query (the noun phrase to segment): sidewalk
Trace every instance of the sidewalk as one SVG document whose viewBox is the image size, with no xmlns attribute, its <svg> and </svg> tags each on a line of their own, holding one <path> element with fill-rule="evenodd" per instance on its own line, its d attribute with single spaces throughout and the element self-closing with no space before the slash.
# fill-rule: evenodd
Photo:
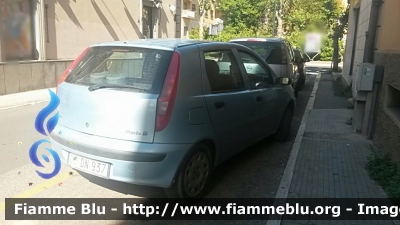
<svg viewBox="0 0 400 225">
<path fill-rule="evenodd" d="M 42 90 L 37 90 L 5 95 L 1 95 L 0 98 L 0 110 L 2 110 L 27 105 L 50 101 L 50 95 L 48 89 L 40 89 Z M 56 92 L 55 88 L 50 88 L 51 91 Z"/>
<path fill-rule="evenodd" d="M 287 187 L 286 196 L 279 197 L 298 198 L 386 198 L 384 191 L 369 176 L 365 168 L 367 158 L 372 147 L 371 142 L 367 140 L 362 136 L 354 133 L 351 125 L 345 124 L 352 116 L 351 104 L 342 94 L 341 85 L 332 74 L 324 73 L 317 80 L 315 102 L 313 102 L 313 97 L 311 97 L 309 111 L 308 117 L 302 134 L 297 138 L 299 143 L 297 155 L 293 161 L 292 172 L 287 167 L 280 188 L 285 188 L 281 186 L 288 173 L 292 176 Z M 308 224 L 396 224 L 392 221 L 365 221 L 281 221 L 281 225 Z M 287 166 L 290 166 L 290 158 Z"/>
</svg>

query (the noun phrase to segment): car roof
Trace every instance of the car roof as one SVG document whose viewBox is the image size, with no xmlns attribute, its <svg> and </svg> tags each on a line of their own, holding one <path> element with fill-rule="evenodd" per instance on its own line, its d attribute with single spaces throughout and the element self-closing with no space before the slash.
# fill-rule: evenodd
<svg viewBox="0 0 400 225">
<path fill-rule="evenodd" d="M 280 38 L 259 38 L 249 37 L 247 38 L 239 38 L 231 39 L 230 42 L 235 41 L 247 41 L 251 40 L 258 41 L 275 42 L 279 42 L 281 43 L 285 41 L 284 39 Z"/>
<path fill-rule="evenodd" d="M 155 49 L 166 50 L 173 50 L 178 47 L 184 47 L 184 46 L 200 44 L 205 43 L 211 43 L 207 41 L 206 41 L 190 39 L 181 39 L 175 38 L 177 39 L 144 39 L 132 40 L 120 41 L 106 42 L 93 45 L 90 46 L 92 47 L 96 47 L 101 46 L 105 47 L 109 46 L 128 47 L 138 47 Z"/>
</svg>

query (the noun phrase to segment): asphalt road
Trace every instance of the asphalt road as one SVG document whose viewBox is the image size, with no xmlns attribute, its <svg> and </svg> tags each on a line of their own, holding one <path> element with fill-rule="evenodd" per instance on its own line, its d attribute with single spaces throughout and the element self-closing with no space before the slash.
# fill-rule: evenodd
<svg viewBox="0 0 400 225">
<path fill-rule="evenodd" d="M 0 220 L 2 224 L 125 224 L 129 222 L 116 221 L 5 221 L 4 202 L 5 198 L 17 197 L 38 198 L 135 198 L 136 196 L 122 194 L 96 185 L 88 181 L 67 165 L 62 165 L 61 171 L 55 180 L 44 180 L 35 173 L 36 168 L 31 162 L 28 154 L 30 146 L 36 141 L 43 138 L 34 128 L 34 123 L 37 113 L 48 103 L 41 103 L 34 105 L 26 106 L 0 111 L 0 191 Z M 228 198 L 274 198 L 291 151 L 293 143 L 314 84 L 316 68 L 310 68 L 312 73 L 308 75 L 303 91 L 299 92 L 296 109 L 293 121 L 290 140 L 283 143 L 275 142 L 268 138 L 251 147 L 219 166 L 213 174 L 211 190 L 207 197 Z M 163 195 L 163 190 L 138 187 L 138 190 L 144 189 L 154 194 Z M 194 222 L 206 225 L 206 221 L 180 221 L 181 224 L 190 224 Z M 253 223 L 266 224 L 265 220 Z M 243 221 L 238 223 L 247 224 L 251 221 Z M 169 224 L 177 224 L 172 220 Z M 154 224 L 149 221 L 143 223 Z M 134 221 L 135 225 L 140 221 Z M 228 224 L 233 224 L 231 220 Z"/>
</svg>

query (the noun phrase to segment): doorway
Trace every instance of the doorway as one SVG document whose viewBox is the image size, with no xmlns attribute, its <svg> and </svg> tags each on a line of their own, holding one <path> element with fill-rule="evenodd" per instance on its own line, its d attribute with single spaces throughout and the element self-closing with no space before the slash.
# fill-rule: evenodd
<svg viewBox="0 0 400 225">
<path fill-rule="evenodd" d="M 142 21 L 143 21 L 142 25 L 143 35 L 147 38 L 153 38 L 153 21 L 152 8 L 147 6 L 143 6 L 143 16 Z"/>
</svg>

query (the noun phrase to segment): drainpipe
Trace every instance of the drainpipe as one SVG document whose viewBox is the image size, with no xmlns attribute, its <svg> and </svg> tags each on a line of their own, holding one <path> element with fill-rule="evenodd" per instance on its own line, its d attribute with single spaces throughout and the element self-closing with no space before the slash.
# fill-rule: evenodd
<svg viewBox="0 0 400 225">
<path fill-rule="evenodd" d="M 367 40 L 365 44 L 364 53 L 364 58 L 363 63 L 373 63 L 374 59 L 375 45 L 377 31 L 379 18 L 380 7 L 382 3 L 382 0 L 372 0 L 370 18 L 369 22 L 369 26 L 367 34 Z M 364 114 L 362 129 L 362 134 L 366 136 L 371 139 L 373 118 L 375 114 L 375 107 L 377 100 L 378 86 L 379 85 L 375 83 L 374 87 L 372 92 L 368 92 L 366 98 L 366 104 Z"/>
<path fill-rule="evenodd" d="M 3 20 L 1 12 L 0 15 L 0 62 L 4 62 L 5 61 L 4 56 L 4 50 L 3 41 L 4 37 L 3 33 L 4 35 L 3 28 Z"/>
<path fill-rule="evenodd" d="M 181 15 L 182 9 L 181 4 L 182 6 L 182 1 L 180 0 L 176 0 L 176 9 L 175 16 L 174 16 L 176 21 L 175 22 L 175 38 L 181 38 L 181 30 L 182 22 Z"/>
</svg>

